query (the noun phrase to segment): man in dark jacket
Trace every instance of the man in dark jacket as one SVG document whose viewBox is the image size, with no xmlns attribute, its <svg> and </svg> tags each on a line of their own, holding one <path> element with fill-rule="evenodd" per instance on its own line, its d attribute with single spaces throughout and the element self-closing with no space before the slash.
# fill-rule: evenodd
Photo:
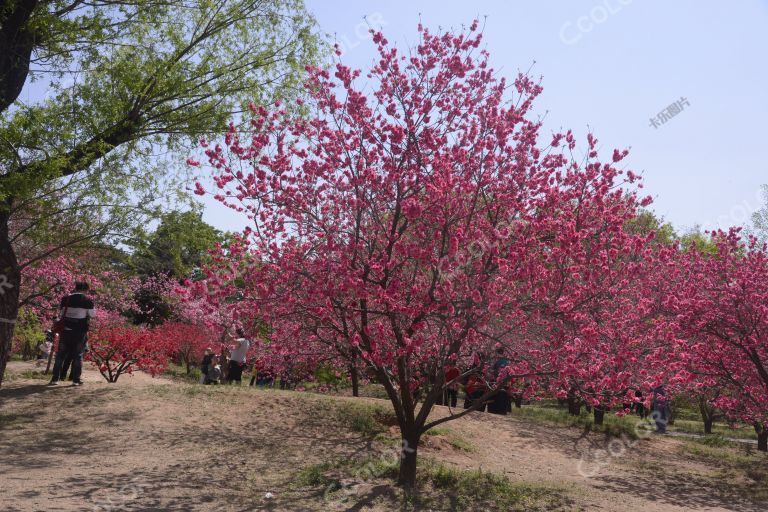
<svg viewBox="0 0 768 512">
<path fill-rule="evenodd" d="M 71 363 L 72 367 L 72 377 L 73 385 L 81 385 L 82 359 L 86 346 L 89 321 L 95 314 L 94 303 L 86 294 L 89 288 L 88 284 L 83 282 L 77 282 L 73 293 L 62 298 L 60 305 L 60 317 L 64 322 L 64 329 L 60 336 L 59 345 L 53 370 L 51 385 L 57 385 L 59 380 L 65 380 L 67 371 Z"/>
<path fill-rule="evenodd" d="M 506 384 L 494 393 L 488 403 L 488 412 L 495 414 L 506 415 L 510 409 L 510 396 L 507 390 Z M 502 373 L 503 369 L 510 365 L 510 361 L 504 354 L 504 350 L 501 346 L 496 349 L 497 358 L 494 364 L 492 377 L 497 384 L 505 379 Z"/>
</svg>

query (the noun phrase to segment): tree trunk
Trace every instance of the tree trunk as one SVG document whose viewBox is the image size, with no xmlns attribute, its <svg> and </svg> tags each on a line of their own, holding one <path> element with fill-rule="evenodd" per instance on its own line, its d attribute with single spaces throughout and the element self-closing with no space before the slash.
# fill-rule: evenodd
<svg viewBox="0 0 768 512">
<path fill-rule="evenodd" d="M 521 408 L 522 406 L 522 401 L 523 399 L 521 395 L 516 395 L 514 398 L 515 407 L 517 408 Z"/>
<path fill-rule="evenodd" d="M 189 358 L 186 358 L 185 361 L 186 370 L 186 374 L 189 376 L 191 373 L 191 364 Z"/>
<path fill-rule="evenodd" d="M 593 410 L 594 416 L 594 424 L 597 425 L 603 425 L 603 423 L 605 411 L 604 407 L 600 405 L 596 405 L 598 406 L 594 406 Z"/>
<path fill-rule="evenodd" d="M 11 352 L 14 329 L 18 315 L 19 303 L 19 291 L 21 278 L 19 265 L 12 245 L 9 238 L 9 214 L 5 212 L 0 212 L 0 387 L 2 384 L 6 367 Z M 1 207 L 10 207 L 7 203 Z"/>
<path fill-rule="evenodd" d="M 356 364 L 352 364 L 350 367 L 350 373 L 353 397 L 359 397 L 359 374 L 358 369 Z"/>
<path fill-rule="evenodd" d="M 756 423 L 754 427 L 758 437 L 758 451 L 768 452 L 768 429 L 763 425 Z"/>
<path fill-rule="evenodd" d="M 580 400 L 576 397 L 574 392 L 570 391 L 567 398 L 568 409 L 568 413 L 573 416 L 579 416 L 580 414 L 581 404 Z"/>
<path fill-rule="evenodd" d="M 706 399 L 700 398 L 699 401 L 699 407 L 702 418 L 704 425 L 704 430 L 705 434 L 711 434 L 714 420 L 715 413 L 714 409 L 708 403 Z"/>
<path fill-rule="evenodd" d="M 401 427 L 402 444 L 401 457 L 398 478 L 398 485 L 402 486 L 407 496 L 411 496 L 415 494 L 416 490 L 417 451 L 420 438 L 420 434 L 416 433 L 416 429 L 410 430 L 405 430 Z"/>
<path fill-rule="evenodd" d="M 13 2 L 3 2 L 3 7 L 0 13 L 0 46 L 3 50 L 0 56 L 0 112 L 5 111 L 17 98 L 21 92 L 28 76 L 32 52 L 37 40 L 36 35 L 38 31 L 30 22 L 33 17 L 33 13 L 40 0 L 18 0 Z"/>
</svg>

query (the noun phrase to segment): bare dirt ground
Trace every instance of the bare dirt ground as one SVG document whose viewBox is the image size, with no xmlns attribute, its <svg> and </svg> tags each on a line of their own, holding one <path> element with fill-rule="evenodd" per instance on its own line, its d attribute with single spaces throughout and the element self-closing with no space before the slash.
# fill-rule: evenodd
<svg viewBox="0 0 768 512">
<path fill-rule="evenodd" d="M 142 375 L 123 376 L 117 384 L 107 384 L 95 371 L 84 372 L 85 385 L 49 387 L 28 373 L 33 364 L 16 362 L 9 365 L 10 378 L 0 390 L 0 511 L 156 510 L 161 511 L 318 511 L 323 510 L 380 511 L 393 509 L 381 498 L 391 491 L 383 479 L 357 487 L 356 495 L 342 501 L 325 498 L 323 488 L 295 485 L 296 476 L 305 468 L 332 460 L 378 455 L 388 449 L 372 438 L 347 426 L 329 411 L 351 399 L 282 391 L 191 385 Z M 683 439 L 656 438 L 640 441 L 620 440 L 516 418 L 474 414 L 446 425 L 444 435 L 426 436 L 419 456 L 462 469 L 479 469 L 505 475 L 514 482 L 556 489 L 569 497 L 557 510 L 642 511 L 766 511 L 768 504 L 758 502 L 754 489 L 766 487 L 761 472 L 751 480 L 749 467 L 740 472 L 738 464 L 765 468 L 768 459 L 761 454 L 732 454 L 735 462 L 706 460 L 686 451 Z M 602 454 L 597 465 L 583 453 Z M 619 456 L 597 451 L 606 449 Z M 446 414 L 443 407 L 434 414 Z"/>
</svg>

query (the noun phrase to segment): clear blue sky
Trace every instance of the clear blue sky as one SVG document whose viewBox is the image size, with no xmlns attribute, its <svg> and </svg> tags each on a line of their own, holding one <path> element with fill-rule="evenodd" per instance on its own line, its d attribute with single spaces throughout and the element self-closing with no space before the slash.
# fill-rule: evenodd
<svg viewBox="0 0 768 512">
<path fill-rule="evenodd" d="M 532 74 L 543 76 L 544 91 L 536 106 L 539 113 L 547 112 L 547 131 L 563 127 L 584 135 L 587 125 L 594 131 L 607 155 L 614 148 L 632 147 L 628 167 L 643 174 L 646 190 L 656 199 L 652 208 L 682 231 L 698 223 L 706 228 L 746 223 L 749 212 L 760 207 L 759 186 L 768 182 L 768 163 L 763 153 L 768 115 L 768 0 L 715 1 L 607 0 L 512 1 L 380 0 L 306 0 L 322 29 L 347 47 L 342 60 L 356 67 L 367 67 L 374 57 L 374 48 L 364 29 L 363 16 L 382 26 L 389 40 L 404 45 L 415 40 L 418 19 L 432 29 L 469 24 L 475 16 L 485 21 L 485 39 L 495 68 L 510 76 L 536 62 Z M 690 105 L 655 130 L 649 120 L 683 96 Z M 224 229 L 238 228 L 233 214 L 209 205 L 205 219 Z"/>
</svg>

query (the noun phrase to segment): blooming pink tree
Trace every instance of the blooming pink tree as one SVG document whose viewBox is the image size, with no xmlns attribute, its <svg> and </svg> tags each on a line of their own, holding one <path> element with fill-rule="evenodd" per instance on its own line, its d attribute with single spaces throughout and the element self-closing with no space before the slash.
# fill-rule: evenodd
<svg viewBox="0 0 768 512">
<path fill-rule="evenodd" d="M 93 296 L 98 305 L 98 309 L 118 312 L 132 308 L 136 289 L 141 285 L 138 278 L 125 275 L 108 268 L 99 268 L 99 255 L 91 254 L 77 257 L 63 255 L 41 260 L 35 264 L 24 267 L 22 277 L 21 305 L 33 311 L 43 323 L 49 323 L 58 315 L 61 297 L 72 291 L 76 282 L 85 280 L 90 286 L 89 294 Z"/>
<path fill-rule="evenodd" d="M 201 360 L 207 347 L 211 349 L 218 340 L 219 335 L 201 323 L 197 324 L 179 321 L 168 321 L 154 328 L 155 335 L 163 340 L 163 345 L 167 346 L 169 342 L 175 349 L 174 358 L 185 366 L 187 374 L 191 373 L 191 368 L 194 363 Z"/>
<path fill-rule="evenodd" d="M 495 346 L 504 347 L 510 364 L 501 371 L 483 375 L 490 381 L 486 398 L 513 380 L 533 383 L 542 376 L 556 376 L 586 362 L 562 356 L 575 344 L 595 345 L 597 338 L 579 317 L 596 301 L 606 300 L 619 286 L 633 259 L 641 258 L 648 238 L 626 233 L 623 225 L 635 215 L 639 199 L 622 185 L 637 178 L 615 167 L 627 152 L 616 150 L 610 163 L 598 161 L 597 142 L 590 134 L 585 159 L 572 159 L 576 141 L 572 133 L 555 134 L 549 143 L 539 143 L 540 124 L 529 111 L 542 87 L 524 74 L 509 84 L 490 68 L 475 22 L 467 33 L 433 34 L 419 26 L 420 42 L 409 54 L 402 54 L 379 33 L 373 35 L 381 57 L 367 74 L 365 90 L 357 82 L 361 73 L 339 64 L 333 72 L 309 68 L 307 87 L 318 114 L 306 120 L 280 109 L 253 108 L 252 132 L 244 135 L 231 128 L 222 145 L 202 142 L 218 188 L 216 198 L 254 221 L 235 245 L 222 251 L 218 259 L 229 271 L 210 271 L 206 285 L 214 303 L 238 295 L 232 307 L 241 312 L 257 312 L 270 327 L 271 344 L 288 350 L 329 337 L 355 353 L 384 387 L 397 417 L 404 446 L 398 482 L 413 491 L 419 438 L 430 428 L 469 413 L 472 409 L 431 418 L 430 412 L 446 386 L 445 368 Z M 623 379 L 608 379 L 604 387 L 625 387 Z"/>
<path fill-rule="evenodd" d="M 693 249 L 680 257 L 680 285 L 671 289 L 670 312 L 669 322 L 678 333 L 677 358 L 685 363 L 683 377 L 711 390 L 715 386 L 723 391 L 711 399 L 711 405 L 724 411 L 729 417 L 753 424 L 758 435 L 758 449 L 768 452 L 768 255 L 766 248 L 753 239 L 742 241 L 736 228 L 727 233 L 720 232 L 713 234 L 718 253 L 712 255 Z"/>
<path fill-rule="evenodd" d="M 650 232 L 644 241 L 637 237 L 620 259 L 605 266 L 600 265 L 587 271 L 595 273 L 587 301 L 573 310 L 550 313 L 559 321 L 560 335 L 572 340 L 564 343 L 564 350 L 559 353 L 561 371 L 549 383 L 551 392 L 561 398 L 567 398 L 572 413 L 578 414 L 579 405 L 582 401 L 594 409 L 596 425 L 602 423 L 604 412 L 609 409 L 642 401 L 647 405 L 653 388 L 676 381 L 674 377 L 681 364 L 669 361 L 667 347 L 672 336 L 669 330 L 658 322 L 658 317 L 665 310 L 664 299 L 671 281 L 660 281 L 659 276 L 674 273 L 677 247 L 651 243 L 654 233 Z"/>
</svg>

